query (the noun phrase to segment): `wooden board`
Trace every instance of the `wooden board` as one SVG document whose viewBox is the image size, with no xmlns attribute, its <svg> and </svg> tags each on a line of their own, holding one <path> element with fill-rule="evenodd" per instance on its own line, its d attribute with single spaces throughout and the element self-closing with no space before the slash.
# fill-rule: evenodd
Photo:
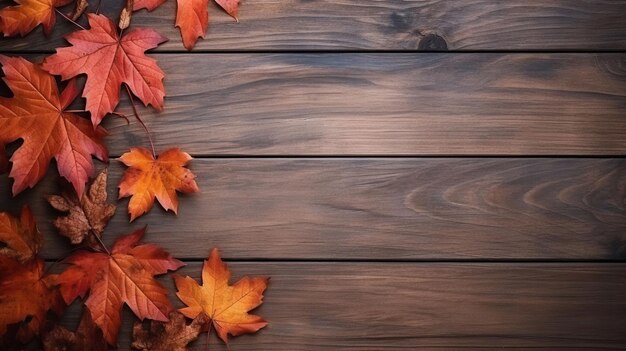
<svg viewBox="0 0 626 351">
<path fill-rule="evenodd" d="M 622 349 L 626 342 L 626 325 L 622 322 L 626 311 L 626 264 L 448 264 L 426 263 L 417 264 L 335 263 L 233 263 L 234 280 L 246 275 L 272 276 L 264 304 L 254 312 L 270 320 L 269 327 L 252 336 L 246 335 L 231 339 L 230 350 L 286 351 L 331 350 L 483 350 L 491 348 L 504 349 L 595 350 Z M 132 316 L 125 307 L 125 320 L 120 337 L 120 349 L 128 351 Z M 178 273 L 200 279 L 201 263 L 191 263 Z M 212 335 L 210 351 L 228 350 Z M 78 320 L 78 312 L 73 312 L 66 318 L 72 322 Z M 162 280 L 174 291 L 171 277 Z M 196 346 L 204 349 L 204 338 Z M 177 299 L 172 293 L 172 301 Z"/>
<path fill-rule="evenodd" d="M 207 39 L 199 41 L 195 50 L 463 50 L 626 50 L 626 22 L 623 17 L 626 12 L 626 0 L 536 0 L 514 1 L 472 0 L 346 0 L 342 1 L 320 0 L 315 1 L 297 0 L 256 0 L 243 2 L 238 23 L 224 13 L 212 2 L 209 9 L 211 22 Z M 171 40 L 158 49 L 183 51 L 179 31 L 174 27 L 175 1 L 171 0 L 152 13 L 138 12 L 133 20 L 133 25 L 155 28 Z M 58 24 L 50 38 L 46 40 L 40 28 L 28 36 L 27 40 L 11 39 L 0 41 L 0 51 L 49 51 L 56 47 L 64 45 L 63 34 L 76 29 L 58 15 Z M 124 1 L 120 0 L 103 1 L 103 12 L 116 18 Z M 11 1 L 1 0 L 0 6 L 7 6 Z"/>
<path fill-rule="evenodd" d="M 165 213 L 157 204 L 150 214 L 129 226 L 125 200 L 120 202 L 117 215 L 107 229 L 106 241 L 144 225 L 149 225 L 147 239 L 166 248 L 179 258 L 204 259 L 211 245 L 224 249 L 226 257 L 241 259 L 334 259 L 384 260 L 507 259 L 626 260 L 626 211 L 623 201 L 626 196 L 626 159 L 439 159 L 363 159 L 354 159 L 197 159 L 190 166 L 198 176 L 201 193 L 182 198 L 178 217 Z M 42 195 L 57 193 L 52 176 L 34 191 L 9 202 L 9 182 L 6 177 L 0 178 L 0 210 L 17 210 L 24 201 L 32 205 L 46 237 L 46 257 L 55 260 L 69 250 L 47 222 L 57 214 L 43 200 Z M 112 161 L 109 188 L 111 200 L 117 197 L 116 187 L 124 168 L 118 161 Z"/>
<path fill-rule="evenodd" d="M 154 135 L 159 150 L 176 144 L 195 156 L 208 155 L 572 155 L 626 155 L 626 54 L 589 55 L 585 54 L 393 54 L 322 54 L 228 55 L 155 55 L 167 73 L 166 84 L 167 97 L 164 113 L 142 108 L 141 113 Z M 113 155 L 119 155 L 135 145 L 148 145 L 145 133 L 134 120 L 131 127 L 118 117 L 105 124 L 110 130 L 109 144 Z M 122 112 L 131 114 L 128 104 L 123 102 Z"/>
</svg>

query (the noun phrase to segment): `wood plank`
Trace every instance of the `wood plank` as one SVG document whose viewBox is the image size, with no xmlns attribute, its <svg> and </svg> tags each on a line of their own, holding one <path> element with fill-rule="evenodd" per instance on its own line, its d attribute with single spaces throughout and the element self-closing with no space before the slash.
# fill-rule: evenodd
<svg viewBox="0 0 626 351">
<path fill-rule="evenodd" d="M 626 264 L 446 264 L 424 263 L 417 264 L 331 263 L 231 263 L 235 280 L 245 274 L 272 276 L 264 304 L 254 312 L 270 320 L 269 327 L 252 336 L 246 335 L 231 339 L 230 350 L 287 350 L 291 351 L 324 350 L 459 350 L 512 349 L 593 350 L 622 349 L 626 342 Z M 121 350 L 128 350 L 132 316 L 126 307 L 125 317 L 119 344 Z M 179 272 L 199 279 L 200 263 L 191 263 Z M 210 351 L 227 350 L 214 335 L 211 339 Z M 77 322 L 78 313 L 73 311 L 66 319 Z M 162 280 L 174 291 L 171 277 Z M 195 346 L 204 348 L 204 339 Z M 172 292 L 172 301 L 178 300 Z"/>
<path fill-rule="evenodd" d="M 167 97 L 165 110 L 161 114 L 145 108 L 141 113 L 154 135 L 159 150 L 175 144 L 196 155 L 471 155 L 626 155 L 626 54 L 456 54 L 323 54 L 227 55 L 156 55 L 167 73 L 166 83 Z M 110 119 L 107 125 L 111 132 L 109 143 L 113 155 L 119 155 L 134 145 L 148 145 L 144 131 L 135 123 L 129 128 L 123 119 Z M 122 113 L 131 114 L 128 103 L 123 103 Z"/>
<path fill-rule="evenodd" d="M 152 131 L 159 150 L 176 145 L 195 155 L 521 155 L 626 155 L 626 54 L 432 54 L 249 54 L 155 55 L 167 73 L 165 110 L 161 113 L 146 108 L 139 111 Z M 120 155 L 133 145 L 149 145 L 145 132 L 134 120 L 130 127 L 121 118 L 110 118 L 104 125 L 112 132 L 108 142 L 112 155 Z M 120 111 L 132 116 L 129 101 L 122 101 Z"/>
<path fill-rule="evenodd" d="M 365 2 L 358 0 L 333 1 L 329 0 L 256 0 L 243 3 L 238 23 L 219 10 L 215 4 L 210 5 L 211 22 L 207 39 L 199 42 L 195 50 L 422 50 L 626 50 L 626 20 L 626 0 L 530 0 L 522 1 L 462 0 L 372 0 Z M 152 13 L 141 11 L 134 18 L 134 25 L 141 27 L 154 27 L 171 40 L 159 50 L 183 50 L 179 32 L 174 26 L 175 1 L 167 1 L 163 6 Z M 25 39 L 5 39 L 0 42 L 0 51 L 21 50 L 49 50 L 64 45 L 62 35 L 76 29 L 57 15 L 59 23 L 48 40 L 39 28 Z M 123 0 L 109 0 L 103 3 L 105 13 L 116 19 Z M 7 0 L 0 0 L 1 7 L 12 3 Z"/>
<path fill-rule="evenodd" d="M 114 236 L 148 224 L 147 240 L 163 246 L 177 257 L 189 259 L 205 257 L 208 244 L 222 247 L 230 259 L 368 259 L 385 260 L 472 259 L 579 259 L 626 260 L 626 159 L 488 159 L 395 158 L 390 159 L 197 159 L 190 164 L 197 177 L 202 193 L 183 197 L 178 217 L 165 213 L 157 206 L 146 216 L 129 226 L 126 201 L 119 202 L 118 213 L 108 228 L 105 240 L 110 243 Z M 55 176 L 50 176 L 35 190 L 10 201 L 9 182 L 5 175 L 0 182 L 0 210 L 17 211 L 24 201 L 32 205 L 46 238 L 45 255 L 52 260 L 63 256 L 69 249 L 48 224 L 56 214 L 43 200 L 42 195 L 56 193 Z M 123 170 L 119 162 L 113 161 L 110 170 L 109 192 L 112 199 L 117 198 L 116 186 Z M 207 245 L 197 245 L 199 239 Z"/>
</svg>

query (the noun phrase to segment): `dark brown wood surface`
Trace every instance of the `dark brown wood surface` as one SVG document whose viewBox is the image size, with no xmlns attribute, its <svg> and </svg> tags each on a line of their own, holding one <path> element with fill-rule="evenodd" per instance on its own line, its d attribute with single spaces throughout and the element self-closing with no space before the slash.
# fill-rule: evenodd
<svg viewBox="0 0 626 351">
<path fill-rule="evenodd" d="M 119 235 L 148 224 L 147 241 L 158 244 L 189 264 L 178 273 L 200 277 L 201 261 L 215 245 L 231 263 L 235 276 L 264 275 L 272 277 L 264 305 L 255 312 L 270 320 L 270 327 L 257 334 L 232 338 L 230 350 L 483 350 L 487 349 L 626 350 L 626 19 L 626 0 L 539 0 L 517 1 L 467 0 L 256 0 L 243 2 L 239 24 L 210 3 L 211 23 L 207 39 L 199 41 L 195 52 L 185 52 L 174 24 L 175 0 L 169 0 L 154 13 L 138 12 L 132 26 L 153 27 L 171 39 L 152 53 L 167 74 L 165 112 L 139 108 L 160 151 L 177 145 L 197 158 L 191 163 L 202 192 L 182 197 L 179 216 L 164 212 L 157 204 L 149 214 L 130 225 L 123 200 L 104 237 L 109 244 Z M 43 183 L 13 199 L 9 193 L 11 180 L 0 175 L 0 211 L 18 212 L 22 204 L 29 203 L 46 238 L 43 255 L 51 262 L 65 256 L 70 247 L 49 224 L 56 214 L 41 197 L 59 191 L 53 169 Z M 45 38 L 39 29 L 22 39 L 0 39 L 0 54 L 25 54 L 35 61 L 66 43 L 61 37 L 76 28 L 59 17 L 51 37 Z M 147 134 L 133 121 L 110 118 L 104 123 L 111 133 L 106 143 L 115 158 L 134 146 L 148 146 Z M 133 316 L 126 307 L 118 350 L 128 350 Z M 124 167 L 115 159 L 111 160 L 109 194 L 113 200 Z M 103 1 L 103 13 L 116 16 L 123 0 Z M 73 306 L 62 322 L 71 325 L 78 320 L 78 306 Z M 210 350 L 227 350 L 213 335 Z M 170 276 L 162 277 L 178 305 Z M 131 115 L 129 104 L 124 98 L 119 111 Z M 9 94 L 0 82 L 0 94 Z M 0 8 L 12 3 L 0 0 Z"/>
<path fill-rule="evenodd" d="M 528 263 L 506 264 L 392 263 L 253 263 L 230 263 L 235 279 L 248 275 L 272 276 L 262 307 L 254 311 L 270 320 L 269 327 L 252 336 L 247 335 L 231 339 L 230 350 L 287 351 L 350 350 L 480 350 L 490 349 L 613 350 L 623 349 L 626 344 L 626 326 L 623 321 L 626 310 L 626 264 L 536 264 Z M 120 349 L 128 348 L 132 313 L 125 307 L 125 321 L 119 341 Z M 178 273 L 200 279 L 201 263 L 191 263 Z M 213 335 L 210 346 L 211 351 L 227 351 Z M 162 281 L 175 292 L 170 276 Z M 78 308 L 70 316 L 70 322 L 78 320 Z M 195 345 L 200 350 L 204 349 L 204 338 Z"/>
<path fill-rule="evenodd" d="M 178 144 L 194 155 L 413 155 L 626 155 L 626 54 L 385 54 L 200 54 L 154 55 L 166 71 L 166 107 L 162 114 L 146 108 L 140 112 L 153 132 L 158 150 Z M 119 155 L 134 145 L 148 145 L 145 133 L 136 122 L 129 129 L 124 120 L 117 118 L 105 124 L 110 130 L 109 144 L 113 155 Z M 131 113 L 127 103 L 121 112 Z"/>
<path fill-rule="evenodd" d="M 238 23 L 221 11 L 213 2 L 210 6 L 210 24 L 208 39 L 198 42 L 197 50 L 429 50 L 626 50 L 626 22 L 623 15 L 626 11 L 626 0 L 527 0 L 523 1 L 463 0 L 346 0 L 342 1 L 322 0 L 255 0 L 243 2 Z M 139 12 L 133 21 L 134 25 L 155 27 L 170 40 L 157 50 L 184 51 L 178 30 L 174 26 L 175 0 L 169 0 L 153 13 Z M 28 36 L 26 40 L 10 39 L 1 41 L 0 51 L 48 51 L 65 44 L 62 35 L 76 28 L 59 17 L 59 24 L 48 40 L 44 38 L 40 29 Z M 124 1 L 120 0 L 103 0 L 103 12 L 116 18 Z M 11 4 L 9 0 L 0 0 L 0 6 Z"/>
<path fill-rule="evenodd" d="M 397 158 L 387 159 L 342 158 L 334 159 L 197 159 L 190 166 L 197 175 L 201 193 L 183 197 L 178 217 L 166 213 L 157 205 L 148 215 L 137 220 L 132 228 L 148 225 L 147 239 L 166 248 L 177 257 L 187 259 L 204 259 L 207 251 L 206 245 L 198 245 L 198 238 L 206 238 L 207 244 L 221 247 L 228 258 L 245 259 L 419 260 L 434 259 L 583 259 L 626 260 L 626 161 L 622 159 L 500 159 Z M 56 213 L 41 197 L 59 192 L 51 176 L 49 180 L 10 204 L 0 204 L 0 210 L 17 209 L 21 203 L 31 203 L 38 218 L 53 218 Z M 121 201 L 117 215 L 107 229 L 106 241 L 129 231 L 126 201 Z M 61 258 L 68 248 L 50 225 L 45 225 L 47 257 L 51 259 Z M 117 198 L 116 185 L 124 168 L 118 161 L 112 161 L 109 190 L 111 199 Z M 0 198 L 9 198 L 9 182 L 6 176 L 0 179 Z"/>
</svg>

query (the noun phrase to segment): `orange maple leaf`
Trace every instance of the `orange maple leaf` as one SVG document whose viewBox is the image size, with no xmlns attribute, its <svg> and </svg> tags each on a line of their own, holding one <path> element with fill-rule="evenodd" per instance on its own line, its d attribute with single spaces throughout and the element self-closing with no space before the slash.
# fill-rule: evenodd
<svg viewBox="0 0 626 351">
<path fill-rule="evenodd" d="M 135 0 L 133 4 L 133 10 L 136 11 L 140 10 L 144 8 L 148 10 L 149 11 L 151 11 L 155 9 L 164 3 L 167 0 Z"/>
<path fill-rule="evenodd" d="M 20 341 L 26 342 L 34 335 L 38 335 L 44 325 L 47 312 L 51 310 L 60 315 L 64 307 L 63 302 L 54 286 L 54 276 L 46 276 L 44 272 L 44 261 L 39 258 L 23 263 L 8 257 L 0 256 L 0 336 L 5 334 L 9 325 L 20 323 L 17 336 Z"/>
<path fill-rule="evenodd" d="M 147 150 L 142 148 L 133 148 L 128 152 L 122 155 L 120 159 L 129 168 L 124 174 L 119 186 L 119 198 L 132 196 L 129 202 L 128 209 L 131 216 L 131 222 L 148 211 L 153 206 L 155 197 L 165 210 L 171 210 L 177 214 L 178 207 L 177 190 L 184 193 L 190 193 L 199 191 L 194 174 L 184 166 L 192 159 L 190 155 L 177 148 L 170 149 L 164 152 L 155 160 L 154 156 Z"/>
<path fill-rule="evenodd" d="M 10 177 L 14 178 L 13 193 L 16 194 L 28 187 L 33 187 L 44 175 L 52 158 L 56 158 L 59 174 L 69 180 L 78 194 L 82 196 L 87 181 L 94 171 L 92 155 L 104 161 L 108 159 L 107 151 L 101 139 L 108 133 L 102 128 L 94 129 L 89 121 L 75 114 L 66 112 L 65 109 L 76 96 L 78 91 L 73 81 L 69 83 L 67 88 L 60 95 L 53 76 L 44 71 L 38 66 L 22 58 L 1 56 L 0 60 L 5 74 L 5 81 L 14 94 L 14 98 L 0 98 L 0 144 L 6 144 L 22 138 L 24 144 L 12 155 Z"/>
<path fill-rule="evenodd" d="M 46 35 L 49 35 L 55 23 L 56 16 L 55 12 L 55 8 L 67 5 L 74 0 L 15 0 L 19 5 L 3 8 L 0 12 L 0 30 L 5 37 L 17 35 L 24 36 L 41 24 L 42 24 Z"/>
<path fill-rule="evenodd" d="M 6 247 L 0 248 L 0 254 L 6 256 L 14 258 L 23 263 L 35 257 L 42 246 L 42 235 L 37 229 L 32 212 L 28 206 L 23 206 L 19 220 L 5 212 L 0 213 L 0 242 L 4 243 Z"/>
<path fill-rule="evenodd" d="M 202 313 L 208 316 L 218 335 L 227 344 L 229 334 L 235 336 L 247 333 L 253 333 L 266 326 L 267 322 L 263 318 L 247 313 L 262 304 L 263 293 L 267 287 L 269 278 L 253 277 L 255 278 L 244 277 L 233 285 L 229 285 L 231 274 L 226 265 L 222 262 L 218 249 L 213 249 L 207 261 L 204 262 L 202 273 L 202 287 L 191 277 L 174 276 L 175 282 L 178 291 L 177 295 L 187 307 L 179 309 L 182 314 L 193 319 Z"/>
<path fill-rule="evenodd" d="M 139 319 L 146 318 L 166 322 L 173 307 L 167 297 L 167 290 L 152 277 L 156 275 L 165 274 L 169 270 L 175 270 L 185 265 L 157 246 L 149 244 L 137 245 L 145 233 L 145 228 L 119 238 L 115 242 L 110 254 L 101 252 L 78 252 L 64 261 L 72 265 L 60 275 L 58 279 L 64 301 L 69 304 L 76 298 L 90 292 L 85 304 L 91 313 L 94 323 L 102 329 L 105 338 L 110 345 L 115 345 L 121 321 L 121 308 L 125 302 Z"/>
<path fill-rule="evenodd" d="M 193 49 L 198 38 L 205 38 L 209 22 L 208 5 L 209 0 L 177 0 L 176 26 L 180 29 L 184 47 L 188 50 Z M 238 21 L 239 0 L 215 0 L 217 4 L 223 8 L 227 13 Z"/>
<path fill-rule="evenodd" d="M 83 95 L 86 99 L 86 109 L 91 112 L 91 118 L 94 126 L 99 125 L 106 114 L 114 111 L 119 102 L 120 88 L 124 82 L 130 89 L 146 106 L 151 105 L 159 111 L 163 109 L 164 87 L 163 83 L 164 73 L 158 66 L 155 60 L 145 56 L 145 51 L 156 47 L 167 39 L 152 29 L 142 28 L 133 29 L 120 37 L 114 23 L 103 15 L 88 14 L 90 29 L 77 31 L 66 36 L 66 40 L 74 46 L 57 49 L 57 53 L 46 58 L 42 66 L 51 73 L 61 75 L 63 81 L 86 73 L 87 79 Z"/>
</svg>

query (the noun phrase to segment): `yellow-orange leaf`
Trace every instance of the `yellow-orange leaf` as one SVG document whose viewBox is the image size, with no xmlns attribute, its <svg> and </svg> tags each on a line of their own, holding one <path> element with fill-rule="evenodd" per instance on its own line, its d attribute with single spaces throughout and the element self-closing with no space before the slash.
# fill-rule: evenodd
<svg viewBox="0 0 626 351">
<path fill-rule="evenodd" d="M 13 36 L 18 34 L 23 36 L 35 29 L 38 25 L 42 24 L 46 35 L 48 35 L 54 26 L 56 16 L 55 12 L 55 8 L 69 4 L 72 0 L 17 0 L 18 5 L 4 8 L 0 12 L 0 31 L 6 36 Z"/>
<path fill-rule="evenodd" d="M 20 218 L 20 220 L 4 212 L 0 213 L 0 242 L 4 243 L 6 247 L 0 248 L 0 254 L 6 256 L 14 258 L 21 262 L 25 262 L 35 257 L 42 245 L 42 237 L 36 227 L 34 219 L 31 211 L 27 206 L 23 206 Z"/>
<path fill-rule="evenodd" d="M 133 148 L 128 152 L 122 155 L 120 159 L 129 168 L 124 174 L 119 187 L 119 198 L 131 196 L 128 207 L 131 218 L 131 222 L 148 211 L 153 206 L 155 197 L 164 208 L 177 214 L 178 206 L 177 191 L 185 193 L 191 193 L 199 191 L 194 174 L 184 166 L 192 159 L 190 155 L 177 148 L 170 149 L 162 153 L 156 160 L 148 150 L 141 148 Z"/>
<path fill-rule="evenodd" d="M 143 229 L 117 239 L 110 254 L 99 252 L 78 252 L 64 261 L 72 265 L 60 275 L 58 279 L 64 300 L 69 304 L 76 298 L 90 292 L 85 304 L 88 308 L 95 324 L 101 328 L 105 338 L 110 345 L 115 345 L 121 321 L 121 308 L 125 302 L 139 319 L 147 318 L 166 322 L 172 307 L 167 297 L 167 290 L 152 277 L 171 270 L 175 270 L 184 265 L 158 246 L 148 244 L 138 245 L 145 232 Z"/>
<path fill-rule="evenodd" d="M 266 326 L 267 322 L 263 318 L 247 313 L 262 304 L 263 294 L 268 284 L 268 278 L 254 277 L 255 278 L 244 277 L 233 285 L 229 285 L 231 274 L 226 265 L 222 261 L 217 249 L 213 249 L 207 261 L 204 262 L 202 273 L 203 283 L 200 287 L 194 278 L 175 276 L 175 283 L 178 291 L 177 295 L 187 307 L 178 310 L 188 318 L 195 318 L 202 313 L 208 316 L 218 335 L 227 344 L 229 334 L 235 336 L 247 333 L 253 333 Z"/>
</svg>

